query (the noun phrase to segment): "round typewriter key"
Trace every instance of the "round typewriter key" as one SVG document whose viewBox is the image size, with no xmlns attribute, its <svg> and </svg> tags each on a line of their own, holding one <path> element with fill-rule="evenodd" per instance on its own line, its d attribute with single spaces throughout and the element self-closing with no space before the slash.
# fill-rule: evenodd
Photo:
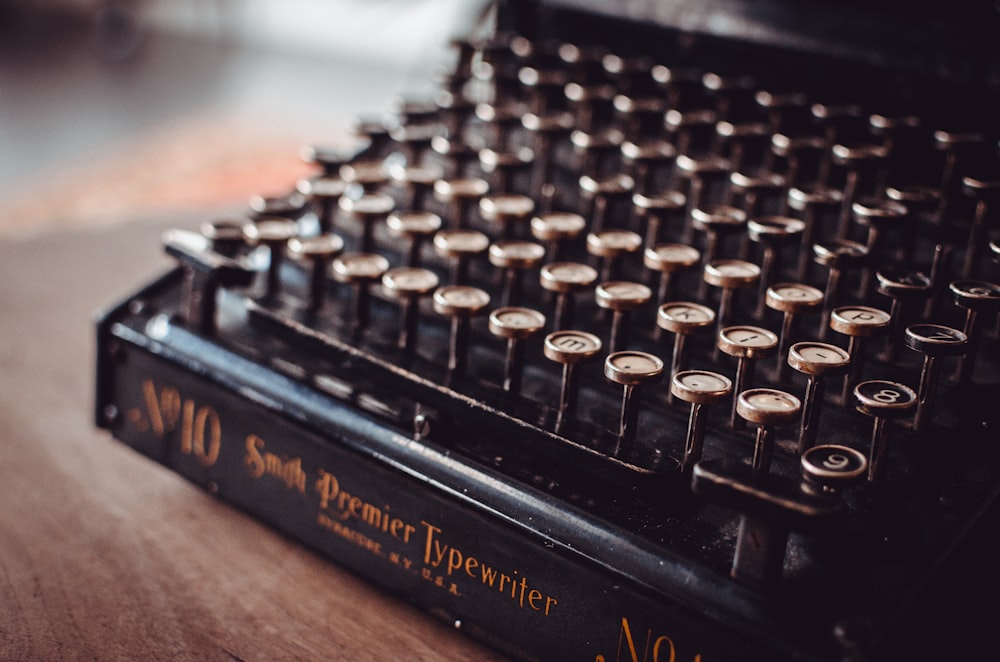
<svg viewBox="0 0 1000 662">
<path fill-rule="evenodd" d="M 587 235 L 586 246 L 589 254 L 602 259 L 601 280 L 612 280 L 618 277 L 618 266 L 624 257 L 638 252 L 642 247 L 642 239 L 637 233 L 626 230 L 615 230 L 593 232 Z"/>
<path fill-rule="evenodd" d="M 597 271 L 588 265 L 575 262 L 558 262 L 543 265 L 540 271 L 540 284 L 546 290 L 556 293 L 555 312 L 553 324 L 553 329 L 560 330 L 572 326 L 575 306 L 574 293 L 591 287 L 596 283 L 598 276 Z"/>
<path fill-rule="evenodd" d="M 639 216 L 646 219 L 646 228 L 644 246 L 648 249 L 660 243 L 663 225 L 672 218 L 679 226 L 683 221 L 686 204 L 686 197 L 678 191 L 668 191 L 658 195 L 647 195 L 635 192 L 632 197 L 632 204 Z"/>
<path fill-rule="evenodd" d="M 615 127 L 586 131 L 578 129 L 570 133 L 570 142 L 573 148 L 573 157 L 572 168 L 578 172 L 596 173 L 604 171 L 604 163 L 609 155 L 617 154 L 624 139 L 624 133 Z"/>
<path fill-rule="evenodd" d="M 777 173 L 760 171 L 752 175 L 737 171 L 733 171 L 729 178 L 730 184 L 727 194 L 727 201 L 732 198 L 738 193 L 742 195 L 742 209 L 748 218 L 759 215 L 768 196 L 775 197 L 777 192 L 781 191 L 785 185 L 785 176 Z"/>
<path fill-rule="evenodd" d="M 837 346 L 818 342 L 801 342 L 791 346 L 787 360 L 791 367 L 808 377 L 806 390 L 803 400 L 803 408 L 798 445 L 798 452 L 803 453 L 815 444 L 819 420 L 825 389 L 826 377 L 840 375 L 848 372 L 851 357 L 849 353 Z"/>
<path fill-rule="evenodd" d="M 370 284 L 380 278 L 389 268 L 389 261 L 381 255 L 369 253 L 352 253 L 341 255 L 333 261 L 333 273 L 336 281 L 351 284 L 354 288 L 354 316 L 353 323 L 356 328 L 361 329 L 367 326 L 369 320 Z"/>
<path fill-rule="evenodd" d="M 413 210 L 423 210 L 427 194 L 433 189 L 434 183 L 444 175 L 442 171 L 438 166 L 395 163 L 389 167 L 390 178 L 399 186 L 403 187 L 407 194 L 406 207 Z"/>
<path fill-rule="evenodd" d="M 715 128 L 718 147 L 726 150 L 734 172 L 739 173 L 749 159 L 756 159 L 758 148 L 766 144 L 770 137 L 772 130 L 767 123 L 755 121 L 732 122 L 728 121 L 719 121 Z M 770 168 L 770 163 L 766 162 L 761 166 L 765 169 Z"/>
<path fill-rule="evenodd" d="M 787 376 L 787 359 L 789 347 L 795 342 L 798 331 L 798 322 L 800 315 L 818 311 L 823 301 L 823 292 L 811 286 L 799 283 L 781 283 L 768 288 L 765 294 L 765 303 L 768 308 L 784 313 L 779 339 L 777 373 L 778 381 L 784 381 Z"/>
<path fill-rule="evenodd" d="M 718 205 L 704 208 L 700 207 L 691 210 L 691 229 L 705 233 L 703 254 L 705 263 L 710 263 L 718 257 L 719 249 L 719 244 L 723 236 L 730 235 L 743 231 L 746 226 L 747 217 L 743 211 L 735 207 Z M 703 282 L 700 286 L 699 298 L 706 299 L 708 283 Z"/>
<path fill-rule="evenodd" d="M 770 285 L 775 274 L 780 273 L 779 252 L 782 245 L 797 240 L 805 228 L 805 222 L 798 219 L 776 216 L 765 216 L 750 219 L 747 224 L 748 235 L 750 240 L 761 245 L 763 249 L 757 307 L 755 312 L 758 319 L 764 316 L 767 290 Z"/>
<path fill-rule="evenodd" d="M 656 355 L 637 351 L 622 351 L 609 354 L 605 361 L 604 368 L 605 377 L 610 381 L 624 386 L 618 435 L 619 439 L 619 450 L 625 449 L 634 440 L 638 420 L 640 387 L 659 381 L 663 377 L 664 364 Z"/>
<path fill-rule="evenodd" d="M 523 367 L 524 346 L 522 341 L 541 332 L 546 322 L 545 315 L 532 309 L 521 307 L 503 307 L 495 310 L 489 315 L 489 329 L 494 335 L 507 340 L 507 346 L 503 386 L 504 391 L 517 394 L 520 390 Z"/>
<path fill-rule="evenodd" d="M 490 175 L 494 174 L 495 183 L 491 183 L 490 189 L 500 192 L 509 191 L 514 176 L 517 171 L 527 170 L 533 162 L 535 157 L 534 153 L 530 148 L 521 146 L 509 150 L 500 148 L 496 149 L 486 148 L 479 150 L 478 155 L 480 167 L 485 174 Z M 495 145 L 501 145 L 501 141 L 496 141 Z"/>
<path fill-rule="evenodd" d="M 485 179 L 477 178 L 453 178 L 451 179 L 440 179 L 434 183 L 433 191 L 436 199 L 450 205 L 448 224 L 451 229 L 463 229 L 469 225 L 469 214 L 473 204 L 478 204 L 479 200 L 489 192 L 489 186 Z"/>
<path fill-rule="evenodd" d="M 586 221 L 582 215 L 566 212 L 554 212 L 535 216 L 530 223 L 532 236 L 539 241 L 545 243 L 548 247 L 548 260 L 554 262 L 558 260 L 563 246 L 570 241 L 581 235 L 586 227 Z"/>
<path fill-rule="evenodd" d="M 359 150 L 367 145 L 362 141 L 358 141 L 361 143 L 345 149 L 323 145 L 306 145 L 300 151 L 300 157 L 306 163 L 320 167 L 324 176 L 337 176 L 340 167 L 349 162 Z"/>
<path fill-rule="evenodd" d="M 651 194 L 655 186 L 657 175 L 668 170 L 674 161 L 677 151 L 668 139 L 643 137 L 635 140 L 626 140 L 621 147 L 622 162 L 635 182 L 636 195 Z M 674 191 L 653 197 L 669 202 L 680 200 L 678 211 L 683 210 L 688 201 L 681 193 L 679 198 L 673 195 Z M 664 210 L 658 204 L 654 207 L 658 210 Z M 635 195 L 631 203 L 636 204 Z"/>
<path fill-rule="evenodd" d="M 660 273 L 657 300 L 658 305 L 664 303 L 673 296 L 673 289 L 672 285 L 674 273 L 691 269 L 699 262 L 701 255 L 698 250 L 690 246 L 679 244 L 668 243 L 660 244 L 646 248 L 643 254 L 643 261 L 646 268 Z"/>
<path fill-rule="evenodd" d="M 561 364 L 563 368 L 559 407 L 559 417 L 560 421 L 566 416 L 572 415 L 575 411 L 578 388 L 577 374 L 574 369 L 576 365 L 594 359 L 602 348 L 601 340 L 595 335 L 581 331 L 567 330 L 553 332 L 546 336 L 543 347 L 543 353 L 549 359 Z"/>
<path fill-rule="evenodd" d="M 343 239 L 337 234 L 322 234 L 314 237 L 294 237 L 288 241 L 288 249 L 294 255 L 311 263 L 310 282 L 308 304 L 308 308 L 315 311 L 321 308 L 325 296 L 327 272 L 331 260 L 342 252 L 344 244 Z"/>
<path fill-rule="evenodd" d="M 815 186 L 810 188 L 793 188 L 789 189 L 786 201 L 789 208 L 802 212 L 802 218 L 805 225 L 801 237 L 801 248 L 797 267 L 796 278 L 804 281 L 810 279 L 810 267 L 813 258 L 812 249 L 814 239 L 819 229 L 818 225 L 822 214 L 839 206 L 842 200 L 841 192 L 824 186 Z"/>
<path fill-rule="evenodd" d="M 723 289 L 717 315 L 720 325 L 728 325 L 736 305 L 735 298 L 737 290 L 750 288 L 756 284 L 760 274 L 760 270 L 758 266 L 752 263 L 739 260 L 719 260 L 705 264 L 703 278 L 708 284 Z"/>
<path fill-rule="evenodd" d="M 831 150 L 833 162 L 848 169 L 843 191 L 842 205 L 838 221 L 837 239 L 847 240 L 851 233 L 852 208 L 856 201 L 859 190 L 861 186 L 863 173 L 873 172 L 880 164 L 884 163 L 888 156 L 888 149 L 881 145 L 862 145 L 853 147 L 840 144 L 834 144 Z"/>
<path fill-rule="evenodd" d="M 375 223 L 384 222 L 395 206 L 395 202 L 392 197 L 386 194 L 374 193 L 369 193 L 358 198 L 342 197 L 339 202 L 339 208 L 347 217 L 352 218 L 361 223 L 362 231 L 358 250 L 363 253 L 372 251 L 374 239 Z"/>
<path fill-rule="evenodd" d="M 551 184 L 552 156 L 552 144 L 557 137 L 569 134 L 574 128 L 575 117 L 569 112 L 555 111 L 542 114 L 532 112 L 521 116 L 521 126 L 532 135 L 530 148 L 536 156 L 531 188 L 531 194 L 534 199 L 544 201 L 554 189 Z"/>
<path fill-rule="evenodd" d="M 834 494 L 864 476 L 868 468 L 868 462 L 864 455 L 853 448 L 837 445 L 821 445 L 810 448 L 801 455 L 800 464 L 804 480 L 803 486 L 808 491 L 815 494 Z"/>
<path fill-rule="evenodd" d="M 579 185 L 582 197 L 590 203 L 589 215 L 591 232 L 598 233 L 603 231 L 605 218 L 612 203 L 618 200 L 630 198 L 634 188 L 634 181 L 629 175 L 619 174 L 602 179 L 584 175 L 579 178 Z"/>
<path fill-rule="evenodd" d="M 246 238 L 243 231 L 244 221 L 226 220 L 216 220 L 202 223 L 199 229 L 202 236 L 208 240 L 213 251 L 227 257 L 232 257 L 236 255 L 240 248 L 246 245 Z"/>
<path fill-rule="evenodd" d="M 885 235 L 892 230 L 903 227 L 911 218 L 907 207 L 895 201 L 879 199 L 853 203 L 852 212 L 857 224 L 867 227 L 868 234 L 865 246 L 868 253 L 868 262 L 863 269 L 857 297 L 863 299 L 868 296 L 871 286 L 874 267 L 885 259 L 883 247 L 885 243 Z M 912 231 L 902 236 L 913 236 Z"/>
<path fill-rule="evenodd" d="M 251 217 L 254 221 L 280 219 L 298 220 L 308 211 L 309 203 L 308 199 L 296 190 L 288 194 L 276 196 L 264 196 L 256 195 L 251 197 L 249 201 L 249 207 L 251 211 Z"/>
<path fill-rule="evenodd" d="M 1000 286 L 994 283 L 982 281 L 959 280 L 951 283 L 949 287 L 954 303 L 967 311 L 963 331 L 968 339 L 968 349 L 960 360 L 957 380 L 959 384 L 966 384 L 971 381 L 983 329 L 983 316 L 994 314 L 1000 307 Z"/>
<path fill-rule="evenodd" d="M 735 383 L 735 392 L 740 393 L 748 389 L 753 380 L 757 360 L 773 355 L 778 343 L 778 337 L 769 330 L 752 326 L 731 326 L 720 329 L 717 340 L 717 348 L 725 353 L 738 359 Z M 735 429 L 742 428 L 742 420 L 738 418 L 736 410 L 736 399 L 733 399 L 730 420 L 730 426 Z"/>
<path fill-rule="evenodd" d="M 287 219 L 271 218 L 245 224 L 243 228 L 244 237 L 250 244 L 267 246 L 269 253 L 269 260 L 265 296 L 270 298 L 276 296 L 280 288 L 280 270 L 284 259 L 287 242 L 298 234 L 298 224 L 293 220 Z"/>
<path fill-rule="evenodd" d="M 489 247 L 489 239 L 487 235 L 474 230 L 441 230 L 434 235 L 433 242 L 436 254 L 451 260 L 452 265 L 451 284 L 464 284 L 467 278 L 468 264 L 472 257 L 486 252 Z"/>
<path fill-rule="evenodd" d="M 541 264 L 545 254 L 544 246 L 532 242 L 517 240 L 503 240 L 492 244 L 488 251 L 488 258 L 491 264 L 503 270 L 502 305 L 516 305 L 520 300 L 523 282 L 523 275 L 525 271 L 535 268 Z"/>
<path fill-rule="evenodd" d="M 886 451 L 888 444 L 888 431 L 889 420 L 907 415 L 917 403 L 919 397 L 911 388 L 899 383 L 881 380 L 870 380 L 858 384 L 854 389 L 854 393 L 858 411 L 874 418 L 868 467 L 868 480 L 874 482 L 884 474 Z"/>
<path fill-rule="evenodd" d="M 664 114 L 664 127 L 674 138 L 674 144 L 678 155 L 675 161 L 678 175 L 690 179 L 691 185 L 688 192 L 689 210 L 701 205 L 706 179 L 722 179 L 727 175 L 730 168 L 729 160 L 711 155 L 700 160 L 688 155 L 702 150 L 700 136 L 714 136 L 714 128 L 718 120 L 716 113 L 710 109 L 696 109 L 683 111 L 673 108 Z"/>
<path fill-rule="evenodd" d="M 461 178 L 469 169 L 469 165 L 478 160 L 478 150 L 466 141 L 451 138 L 446 135 L 434 135 L 430 143 L 431 148 L 446 165 L 448 175 L 455 178 Z"/>
<path fill-rule="evenodd" d="M 803 183 L 803 163 L 814 156 L 819 156 L 822 163 L 826 160 L 821 158 L 826 151 L 827 143 L 822 136 L 812 135 L 792 136 L 786 133 L 775 133 L 771 138 L 771 154 L 768 158 L 779 157 L 783 158 L 786 164 L 785 179 L 790 191 L 801 187 Z M 835 191 L 837 197 L 837 203 L 833 208 L 839 207 L 840 191 Z M 819 180 L 815 185 L 826 190 L 826 185 L 819 182 L 824 180 Z M 789 197 L 788 204 L 792 207 L 792 201 Z"/>
<path fill-rule="evenodd" d="M 975 151 L 983 146 L 986 138 L 981 134 L 938 130 L 934 132 L 935 148 L 945 152 L 945 158 L 941 173 L 940 183 L 938 188 L 941 193 L 938 208 L 935 215 L 935 224 L 940 226 L 945 220 L 947 213 L 950 209 L 950 195 L 955 186 L 955 181 L 960 172 L 962 161 L 966 159 Z"/>
<path fill-rule="evenodd" d="M 840 282 L 843 272 L 861 265 L 867 260 L 867 249 L 862 245 L 856 242 L 844 240 L 837 240 L 826 243 L 813 245 L 812 249 L 815 262 L 828 267 L 828 277 L 824 297 L 824 305 L 819 332 L 820 337 L 826 337 L 831 312 L 836 305 L 839 298 Z"/>
<path fill-rule="evenodd" d="M 365 195 L 375 193 L 380 187 L 388 182 L 389 178 L 386 165 L 382 160 L 372 159 L 366 159 L 344 164 L 338 171 L 340 178 L 349 183 L 359 186 L 363 191 Z"/>
<path fill-rule="evenodd" d="M 419 303 L 420 297 L 427 295 L 434 291 L 439 285 L 439 279 L 433 271 L 414 267 L 398 267 L 388 270 L 382 277 L 382 284 L 388 294 L 401 302 L 401 322 L 397 342 L 397 347 L 406 351 L 412 351 L 416 344 Z"/>
<path fill-rule="evenodd" d="M 514 194 L 497 194 L 481 198 L 479 203 L 480 213 L 484 220 L 498 224 L 500 229 L 499 235 L 500 239 L 510 239 L 513 234 L 513 225 L 523 223 L 534 213 L 535 207 L 534 201 L 529 196 Z"/>
<path fill-rule="evenodd" d="M 961 355 L 967 351 L 968 338 L 964 332 L 946 326 L 935 324 L 914 324 L 905 329 L 905 343 L 910 348 L 925 355 L 918 390 L 917 408 L 914 415 L 913 426 L 914 431 L 921 432 L 925 430 L 930 422 L 941 368 L 940 358 Z"/>
<path fill-rule="evenodd" d="M 406 162 L 414 164 L 420 163 L 433 138 L 437 135 L 440 130 L 436 122 L 433 122 L 420 118 L 409 120 L 391 127 L 389 131 L 392 140 L 401 147 L 402 154 Z"/>
<path fill-rule="evenodd" d="M 675 373 L 671 379 L 670 392 L 672 396 L 691 404 L 688 427 L 686 435 L 684 457 L 682 463 L 682 472 L 689 472 L 701 458 L 704 440 L 705 422 L 702 406 L 721 403 L 732 395 L 732 382 L 725 376 L 717 373 L 700 370 L 689 370 Z"/>
<path fill-rule="evenodd" d="M 976 278 L 982 254 L 987 239 L 986 235 L 991 216 L 995 216 L 995 211 L 1000 205 L 1000 179 L 984 179 L 966 176 L 962 181 L 964 193 L 976 199 L 976 209 L 969 232 L 961 273 L 964 278 Z"/>
<path fill-rule="evenodd" d="M 595 290 L 596 303 L 599 307 L 613 311 L 609 341 L 609 351 L 616 352 L 628 344 L 629 330 L 629 317 L 631 312 L 649 303 L 652 297 L 652 291 L 643 284 L 627 281 L 612 281 L 599 284 Z"/>
<path fill-rule="evenodd" d="M 901 333 L 908 308 L 918 300 L 927 296 L 931 289 L 931 279 L 919 272 L 888 268 L 876 272 L 877 292 L 892 299 L 890 314 L 891 319 L 889 332 L 886 339 L 885 357 L 887 361 L 895 361 L 897 344 Z"/>
<path fill-rule="evenodd" d="M 798 398 L 783 391 L 767 388 L 758 388 L 744 391 L 737 396 L 737 412 L 743 419 L 758 425 L 752 468 L 755 474 L 763 474 L 769 472 L 774 443 L 774 427 L 790 424 L 800 414 L 801 404 Z"/>
<path fill-rule="evenodd" d="M 490 297 L 488 293 L 478 288 L 464 285 L 448 285 L 436 289 L 432 297 L 432 305 L 436 312 L 451 318 L 448 369 L 455 374 L 463 373 L 467 362 L 469 322 L 470 318 L 482 313 L 490 303 Z"/>
<path fill-rule="evenodd" d="M 691 302 L 669 302 L 659 306 L 657 310 L 657 327 L 664 330 L 675 334 L 671 365 L 671 375 L 675 375 L 686 367 L 686 353 L 685 348 L 688 335 L 708 329 L 715 321 L 715 314 L 713 310 L 700 304 Z M 672 398 L 671 394 L 668 399 Z"/>
<path fill-rule="evenodd" d="M 406 266 L 413 267 L 419 267 L 421 249 L 425 241 L 440 230 L 442 222 L 441 218 L 437 214 L 421 211 L 391 213 L 387 219 L 387 226 L 391 235 L 408 239 L 410 243 L 406 258 Z"/>
<path fill-rule="evenodd" d="M 326 175 L 298 180 L 296 187 L 298 191 L 316 204 L 318 208 L 317 216 L 321 233 L 327 233 L 332 230 L 335 212 L 340 198 L 348 189 L 348 182 L 335 175 L 333 176 Z"/>
<path fill-rule="evenodd" d="M 866 355 L 867 338 L 884 332 L 890 326 L 891 316 L 881 309 L 865 306 L 846 306 L 832 310 L 829 325 L 833 331 L 849 336 L 848 352 L 852 358 L 848 374 L 844 381 L 842 396 L 842 402 L 847 405 L 854 385 L 860 380 L 864 370 Z"/>
</svg>

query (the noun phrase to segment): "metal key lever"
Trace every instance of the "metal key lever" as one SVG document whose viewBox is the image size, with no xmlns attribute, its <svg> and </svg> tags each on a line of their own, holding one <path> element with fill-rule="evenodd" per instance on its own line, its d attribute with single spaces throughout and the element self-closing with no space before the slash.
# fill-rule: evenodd
<svg viewBox="0 0 1000 662">
<path fill-rule="evenodd" d="M 198 233 L 182 230 L 168 230 L 161 236 L 165 252 L 176 259 L 185 270 L 185 285 L 184 302 L 186 321 L 192 329 L 207 336 L 214 335 L 216 328 L 216 295 L 219 287 L 249 287 L 259 271 L 242 260 L 225 256 L 213 250 L 209 239 Z"/>
<path fill-rule="evenodd" d="M 850 448 L 837 446 L 816 446 L 802 456 L 803 479 L 799 484 L 778 475 L 755 475 L 749 465 L 728 460 L 707 460 L 695 465 L 692 478 L 692 491 L 708 500 L 741 512 L 739 532 L 730 574 L 733 579 L 758 589 L 766 590 L 780 579 L 789 533 L 793 531 L 809 534 L 826 533 L 846 525 L 847 510 L 843 501 L 836 495 L 842 487 L 861 478 L 868 463 L 862 454 Z"/>
</svg>

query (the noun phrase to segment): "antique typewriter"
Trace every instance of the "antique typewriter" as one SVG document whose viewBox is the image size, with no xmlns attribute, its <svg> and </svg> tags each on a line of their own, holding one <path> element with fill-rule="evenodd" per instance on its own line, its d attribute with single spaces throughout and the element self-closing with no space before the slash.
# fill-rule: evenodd
<svg viewBox="0 0 1000 662">
<path fill-rule="evenodd" d="M 1000 475 L 998 316 L 1000 291 L 998 118 L 1000 114 L 1000 17 L 989 2 L 920 10 L 905 3 L 568 1 L 499 3 L 476 32 L 452 43 L 453 62 L 435 80 L 435 93 L 357 118 L 352 145 L 304 149 L 315 176 L 282 185 L 287 194 L 251 200 L 245 216 L 166 232 L 162 245 L 178 266 L 101 315 L 98 324 L 96 421 L 123 443 L 513 658 L 635 661 L 957 659 L 988 643 L 998 581 L 993 542 Z"/>
</svg>

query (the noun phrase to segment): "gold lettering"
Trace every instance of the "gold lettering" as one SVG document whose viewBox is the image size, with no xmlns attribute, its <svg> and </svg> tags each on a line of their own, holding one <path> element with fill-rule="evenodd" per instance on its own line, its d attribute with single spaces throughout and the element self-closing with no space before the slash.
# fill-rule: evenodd
<svg viewBox="0 0 1000 662">
<path fill-rule="evenodd" d="M 188 455 L 192 453 L 193 439 L 193 424 L 195 403 L 189 399 L 183 406 L 183 412 L 181 433 L 180 448 L 181 452 Z"/>
<path fill-rule="evenodd" d="M 219 418 L 213 407 L 205 405 L 199 408 L 195 421 L 194 455 L 203 466 L 212 466 L 217 461 L 221 444 L 221 426 Z M 208 448 L 206 452 L 206 427 L 209 431 L 208 442 Z"/>
<path fill-rule="evenodd" d="M 653 662 L 676 662 L 677 652 L 674 643 L 670 637 L 664 634 L 652 641 L 652 650 L 650 644 L 653 633 L 652 629 L 647 629 L 646 638 L 642 653 L 641 660 Z M 615 659 L 621 661 L 622 643 L 627 646 L 627 657 L 633 662 L 639 662 L 640 658 L 632 633 L 630 624 L 627 617 L 622 617 L 618 648 Z M 693 662 L 701 662 L 701 654 L 697 653 L 692 657 Z M 603 659 L 599 654 L 598 658 Z"/>
<path fill-rule="evenodd" d="M 145 420 L 138 411 L 134 419 L 138 429 L 142 430 L 148 426 L 157 438 L 163 438 L 168 433 L 173 432 L 179 419 L 181 423 L 179 452 L 184 455 L 194 455 L 203 466 L 212 466 L 217 461 L 221 447 L 221 422 L 215 409 L 207 405 L 198 406 L 192 399 L 183 400 L 179 392 L 173 387 L 164 387 L 158 392 L 153 380 L 146 379 L 142 384 L 143 399 L 145 406 Z"/>
<path fill-rule="evenodd" d="M 421 524 L 424 528 L 423 562 L 425 566 L 426 577 L 430 578 L 432 568 L 443 568 L 444 575 L 449 577 L 458 573 L 464 573 L 474 580 L 478 579 L 483 587 L 492 588 L 514 600 L 520 608 L 524 609 L 526 595 L 528 605 L 532 610 L 549 616 L 558 602 L 556 598 L 544 595 L 542 591 L 529 586 L 528 578 L 520 575 L 519 570 L 513 570 L 510 575 L 498 571 L 474 556 L 446 543 L 443 538 L 441 529 L 423 520 Z"/>
<path fill-rule="evenodd" d="M 157 396 L 155 386 L 152 381 L 147 379 L 143 382 L 142 386 L 143 394 L 147 412 L 154 435 L 159 438 L 163 437 L 165 433 L 165 428 L 159 406 L 159 402 Z"/>
<path fill-rule="evenodd" d="M 244 458 L 244 462 L 250 475 L 256 479 L 266 475 L 276 478 L 284 483 L 286 487 L 304 493 L 306 488 L 306 474 L 302 467 L 301 457 L 290 458 L 286 456 L 280 457 L 270 452 L 261 452 L 265 446 L 264 440 L 255 434 L 249 434 L 245 441 L 246 454 Z"/>
<path fill-rule="evenodd" d="M 334 475 L 320 469 L 319 472 L 320 477 L 315 484 L 315 488 L 320 497 L 320 508 L 326 510 L 332 500 L 336 498 L 339 492 L 339 483 Z"/>
<path fill-rule="evenodd" d="M 265 467 L 265 463 L 259 451 L 264 445 L 264 441 L 259 437 L 253 434 L 251 434 L 246 437 L 245 444 L 246 454 L 244 461 L 250 475 L 254 478 L 259 478 L 264 475 Z"/>
</svg>

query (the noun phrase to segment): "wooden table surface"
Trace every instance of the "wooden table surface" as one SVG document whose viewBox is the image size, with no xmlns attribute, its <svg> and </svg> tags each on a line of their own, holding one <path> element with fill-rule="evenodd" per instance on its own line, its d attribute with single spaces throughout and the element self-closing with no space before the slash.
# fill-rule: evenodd
<svg viewBox="0 0 1000 662">
<path fill-rule="evenodd" d="M 0 658 L 14 660 L 137 659 L 258 660 L 499 660 L 503 659 L 403 601 L 382 591 L 257 522 L 112 439 L 92 424 L 94 313 L 169 266 L 158 242 L 164 223 L 152 222 L 0 242 L 0 647 Z"/>
</svg>

